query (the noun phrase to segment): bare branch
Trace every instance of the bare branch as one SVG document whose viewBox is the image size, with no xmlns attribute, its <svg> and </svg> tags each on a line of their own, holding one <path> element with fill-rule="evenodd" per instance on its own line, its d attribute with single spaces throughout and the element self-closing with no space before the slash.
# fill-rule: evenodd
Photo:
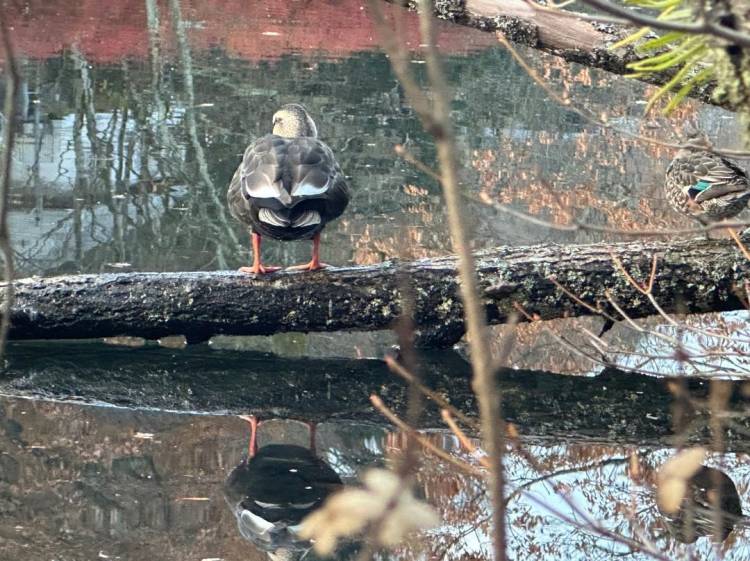
<svg viewBox="0 0 750 561">
<path fill-rule="evenodd" d="M 638 25 L 669 31 L 675 31 L 699 35 L 711 35 L 718 38 L 724 39 L 732 44 L 744 47 L 750 47 L 750 35 L 734 30 L 715 21 L 698 18 L 694 23 L 684 23 L 668 20 L 659 19 L 622 7 L 607 0 L 582 0 L 583 2 L 608 14 L 621 18 Z"/>
<path fill-rule="evenodd" d="M 8 222 L 8 215 L 11 167 L 17 104 L 20 86 L 20 78 L 12 42 L 2 13 L 0 13 L 0 29 L 5 57 L 5 69 L 6 91 L 4 104 L 5 124 L 3 136 L 2 159 L 0 177 L 0 251 L 2 251 L 4 264 L 5 291 L 2 308 L 2 319 L 0 319 L 0 357 L 2 357 L 10 325 L 10 312 L 13 304 L 14 288 L 14 275 L 13 252 L 11 244 Z"/>
<path fill-rule="evenodd" d="M 433 23 L 433 8 L 431 0 L 421 0 L 419 17 L 422 40 L 426 47 L 426 63 L 434 98 L 432 123 L 426 120 L 425 125 L 433 125 L 427 129 L 435 138 L 453 248 L 458 257 L 461 297 L 463 303 L 468 336 L 471 349 L 470 358 L 474 375 L 472 385 L 479 405 L 482 433 L 490 462 L 489 493 L 493 507 L 494 547 L 494 561 L 504 561 L 506 556 L 503 456 L 505 427 L 501 411 L 501 401 L 496 381 L 486 323 L 485 311 L 478 297 L 479 285 L 463 212 L 458 177 L 455 144 L 450 114 L 450 99 L 448 87 L 438 55 Z"/>
<path fill-rule="evenodd" d="M 489 469 L 490 467 L 488 459 L 476 447 L 460 428 L 447 409 L 442 409 L 441 414 L 443 420 L 458 439 L 462 446 L 486 468 Z"/>
<path fill-rule="evenodd" d="M 553 90 L 547 83 L 528 63 L 501 32 L 496 32 L 497 41 L 502 44 L 532 80 L 549 95 L 551 99 L 563 107 L 577 114 L 590 123 L 606 130 L 610 130 L 622 136 L 626 136 L 638 141 L 676 150 L 682 149 L 685 145 L 653 138 L 615 127 L 604 119 L 598 117 L 588 110 L 575 106 L 571 100 L 563 97 Z M 741 158 L 750 158 L 750 152 L 723 148 L 717 148 L 710 146 L 707 150 L 722 156 Z"/>
<path fill-rule="evenodd" d="M 409 383 L 412 384 L 429 399 L 436 403 L 439 407 L 448 411 L 463 423 L 477 430 L 479 425 L 474 420 L 469 418 L 462 412 L 447 401 L 440 395 L 424 385 L 410 372 L 400 364 L 392 356 L 386 356 L 384 360 L 391 371 L 398 375 Z"/>
<path fill-rule="evenodd" d="M 569 224 L 557 224 L 547 221 L 517 210 L 509 206 L 498 203 L 490 198 L 485 192 L 478 196 L 478 201 L 490 206 L 497 210 L 536 225 L 555 230 L 567 232 L 577 232 L 581 231 L 588 232 L 606 233 L 616 235 L 630 236 L 638 238 L 695 234 L 700 234 L 716 230 L 731 228 L 745 228 L 750 226 L 750 221 L 723 221 L 710 224 L 702 227 L 688 228 L 678 228 L 666 230 L 644 229 L 632 230 L 596 225 L 575 221 Z"/>
<path fill-rule="evenodd" d="M 485 476 L 480 469 L 460 460 L 434 444 L 418 432 L 417 430 L 410 426 L 397 416 L 391 409 L 387 407 L 379 396 L 374 394 L 370 396 L 370 401 L 377 410 L 400 430 L 404 432 L 416 441 L 426 450 L 465 473 L 472 476 L 479 477 Z"/>
</svg>

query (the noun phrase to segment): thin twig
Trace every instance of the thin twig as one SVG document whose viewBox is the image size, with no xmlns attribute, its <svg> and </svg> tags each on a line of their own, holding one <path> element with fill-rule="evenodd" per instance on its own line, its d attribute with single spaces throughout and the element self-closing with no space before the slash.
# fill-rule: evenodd
<svg viewBox="0 0 750 561">
<path fill-rule="evenodd" d="M 739 236 L 735 231 L 735 230 L 731 228 L 727 228 L 727 231 L 734 241 L 740 250 L 744 257 L 750 261 L 750 253 L 745 245 L 742 241 Z"/>
<path fill-rule="evenodd" d="M 442 182 L 442 177 L 427 165 L 418 159 L 401 144 L 398 144 L 393 147 L 396 154 L 415 167 L 438 182 Z"/>
<path fill-rule="evenodd" d="M 546 220 L 538 218 L 492 200 L 488 194 L 483 193 L 478 196 L 479 201 L 497 210 L 523 220 L 532 224 L 554 230 L 568 232 L 592 232 L 637 237 L 652 237 L 694 234 L 701 234 L 715 230 L 730 228 L 744 228 L 750 226 L 750 221 L 725 221 L 713 223 L 702 227 L 684 228 L 678 228 L 666 230 L 646 229 L 630 230 L 590 224 L 577 221 L 567 224 L 555 224 Z"/>
<path fill-rule="evenodd" d="M 458 439 L 462 446 L 486 468 L 490 468 L 489 462 L 484 453 L 478 450 L 477 448 L 460 428 L 447 409 L 442 409 L 441 414 L 443 420 Z"/>
<path fill-rule="evenodd" d="M 744 47 L 750 47 L 750 35 L 732 29 L 712 20 L 697 20 L 691 23 L 684 23 L 671 20 L 659 19 L 622 7 L 607 0 L 581 0 L 585 3 L 606 13 L 626 20 L 639 25 L 669 31 L 675 31 L 699 35 L 709 35 L 726 40 L 733 44 Z"/>
<path fill-rule="evenodd" d="M 454 457 L 431 442 L 426 438 L 396 415 L 391 409 L 387 407 L 379 396 L 372 394 L 370 400 L 374 407 L 385 417 L 398 428 L 419 443 L 422 447 L 441 459 L 457 468 L 468 475 L 479 477 L 484 477 L 482 471 L 475 467 Z"/>
<path fill-rule="evenodd" d="M 426 386 L 396 360 L 392 356 L 387 356 L 383 359 L 390 370 L 417 388 L 428 398 L 434 402 L 439 407 L 449 411 L 464 424 L 478 430 L 478 424 L 475 420 L 471 419 L 441 396 L 436 392 Z"/>
<path fill-rule="evenodd" d="M 649 137 L 624 129 L 620 129 L 586 109 L 574 105 L 572 100 L 563 97 L 548 85 L 547 81 L 541 77 L 521 55 L 502 33 L 498 31 L 496 35 L 498 42 L 502 44 L 526 73 L 539 87 L 543 89 L 552 100 L 569 110 L 577 114 L 592 124 L 606 130 L 612 131 L 622 136 L 626 136 L 638 141 L 663 147 L 678 150 L 686 147 L 685 145 Z M 716 154 L 729 157 L 744 158 L 750 158 L 750 152 L 709 146 L 707 150 Z"/>
<path fill-rule="evenodd" d="M 478 297 L 479 291 L 478 280 L 462 207 L 457 169 L 456 146 L 450 113 L 451 103 L 448 86 L 437 50 L 433 22 L 433 4 L 431 0 L 420 0 L 419 18 L 422 41 L 425 45 L 427 70 L 433 93 L 433 119 L 423 122 L 435 140 L 454 253 L 458 254 L 458 264 L 461 298 L 463 302 L 473 375 L 472 387 L 478 401 L 484 444 L 490 463 L 489 493 L 493 510 L 493 540 L 495 561 L 506 561 L 506 538 L 504 496 L 505 480 L 502 461 L 504 446 L 504 421 L 501 411 L 501 401 L 496 381 L 486 323 L 486 312 Z"/>
<path fill-rule="evenodd" d="M 649 278 L 645 286 L 636 281 L 632 276 L 625 268 L 620 258 L 612 251 L 610 251 L 610 256 L 617 269 L 623 274 L 631 285 L 644 295 L 650 294 L 653 288 L 656 272 L 658 259 L 656 253 L 652 257 L 652 264 Z"/>
</svg>

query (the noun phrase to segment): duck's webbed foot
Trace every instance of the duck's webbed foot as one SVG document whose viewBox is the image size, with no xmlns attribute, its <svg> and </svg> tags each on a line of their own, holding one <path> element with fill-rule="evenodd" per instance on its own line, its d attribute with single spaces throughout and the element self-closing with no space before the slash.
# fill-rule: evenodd
<svg viewBox="0 0 750 561">
<path fill-rule="evenodd" d="M 243 273 L 256 275 L 269 273 L 280 270 L 282 267 L 268 266 L 264 266 L 261 262 L 261 235 L 252 232 L 253 262 L 252 266 L 239 268 L 238 271 Z"/>
<path fill-rule="evenodd" d="M 288 267 L 287 270 L 299 270 L 314 271 L 318 270 L 323 269 L 329 266 L 328 264 L 320 262 L 319 260 L 311 260 L 310 262 L 303 264 Z"/>
<path fill-rule="evenodd" d="M 320 243 L 320 234 L 318 233 L 312 238 L 313 244 L 312 257 L 311 261 L 305 264 L 289 267 L 288 270 L 299 270 L 316 271 L 328 267 L 327 264 L 320 261 L 319 251 Z"/>
<path fill-rule="evenodd" d="M 277 271 L 281 269 L 281 267 L 271 266 L 265 266 L 260 263 L 255 263 L 249 267 L 241 267 L 237 270 L 243 273 L 256 275 L 263 274 L 271 273 Z"/>
</svg>

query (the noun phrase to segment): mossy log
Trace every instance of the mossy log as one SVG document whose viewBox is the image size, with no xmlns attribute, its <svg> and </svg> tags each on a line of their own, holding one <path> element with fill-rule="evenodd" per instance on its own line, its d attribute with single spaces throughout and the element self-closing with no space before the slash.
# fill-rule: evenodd
<svg viewBox="0 0 750 561">
<path fill-rule="evenodd" d="M 464 331 L 455 256 L 399 263 L 391 261 L 376 265 L 333 268 L 313 273 L 277 273 L 259 278 L 235 272 L 123 273 L 22 279 L 16 282 L 10 333 L 10 339 L 68 339 L 126 335 L 153 338 L 182 334 L 190 341 L 203 341 L 216 334 L 261 335 L 285 332 L 382 330 L 390 328 L 400 314 L 403 286 L 408 283 L 414 298 L 414 319 L 420 334 L 419 343 L 427 347 L 449 346 L 459 340 Z M 476 254 L 482 297 L 489 323 L 504 323 L 519 307 L 543 320 L 595 313 L 564 294 L 556 282 L 584 301 L 617 315 L 606 294 L 631 318 L 654 315 L 653 305 L 627 279 L 613 257 L 637 280 L 643 283 L 648 277 L 654 256 L 657 260 L 652 294 L 667 313 L 743 310 L 744 287 L 750 264 L 732 242 L 694 239 L 668 243 L 654 241 L 584 245 L 499 247 Z"/>
</svg>

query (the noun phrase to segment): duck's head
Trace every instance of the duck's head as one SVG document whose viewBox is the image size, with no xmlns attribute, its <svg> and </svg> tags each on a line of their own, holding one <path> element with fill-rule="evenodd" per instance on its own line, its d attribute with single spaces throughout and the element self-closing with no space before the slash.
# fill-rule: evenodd
<svg viewBox="0 0 750 561">
<path fill-rule="evenodd" d="M 694 126 L 691 126 L 685 129 L 685 138 L 683 146 L 685 149 L 692 150 L 700 150 L 702 151 L 711 149 L 711 143 L 708 136 L 705 132 Z"/>
<path fill-rule="evenodd" d="M 291 138 L 304 136 L 311 137 L 317 137 L 317 128 L 315 123 L 303 105 L 294 103 L 282 106 L 273 116 L 273 134 L 284 137 Z"/>
</svg>

